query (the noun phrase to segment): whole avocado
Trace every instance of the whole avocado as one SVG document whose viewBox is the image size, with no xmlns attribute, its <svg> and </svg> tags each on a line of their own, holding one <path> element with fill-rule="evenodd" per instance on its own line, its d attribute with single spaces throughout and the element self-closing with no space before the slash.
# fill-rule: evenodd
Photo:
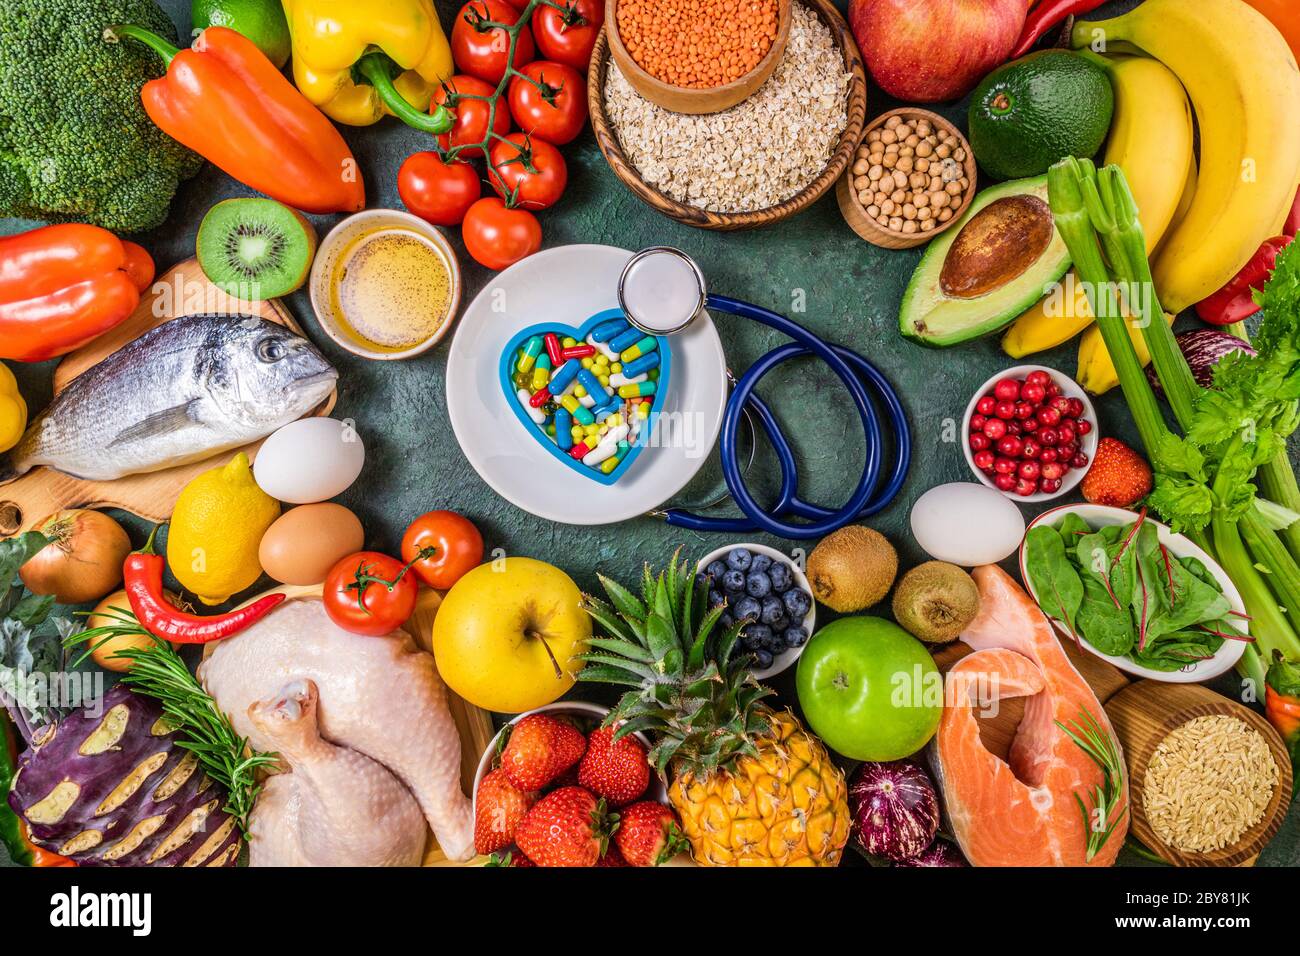
<svg viewBox="0 0 1300 956">
<path fill-rule="evenodd" d="M 0 165 L 0 215 L 59 222 L 89 222 L 123 234 L 147 230 L 163 223 L 179 182 L 197 173 L 203 159 L 160 131 L 146 115 L 139 96 L 142 85 L 163 73 L 163 61 L 143 44 L 107 42 L 103 36 L 106 25 L 133 22 L 174 41 L 177 33 L 169 17 L 150 0 L 0 0 Z"/>
</svg>

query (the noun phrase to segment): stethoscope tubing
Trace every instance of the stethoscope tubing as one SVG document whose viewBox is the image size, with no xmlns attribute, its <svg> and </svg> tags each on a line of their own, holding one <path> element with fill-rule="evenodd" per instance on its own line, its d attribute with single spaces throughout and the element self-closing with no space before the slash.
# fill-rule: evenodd
<svg viewBox="0 0 1300 956">
<path fill-rule="evenodd" d="M 702 532 L 745 533 L 760 530 L 786 539 L 801 540 L 821 537 L 845 525 L 877 513 L 895 497 L 905 480 L 911 457 L 911 432 L 896 391 L 871 363 L 852 350 L 825 342 L 797 323 L 769 309 L 711 293 L 706 300 L 708 309 L 758 321 L 793 340 L 763 355 L 738 380 L 724 410 L 719 446 L 721 463 L 727 488 L 745 518 L 704 517 L 678 508 L 663 513 L 669 525 Z M 812 354 L 826 363 L 845 385 L 863 423 L 866 453 L 863 471 L 849 500 L 835 510 L 799 499 L 796 457 L 771 410 L 754 389 L 766 374 L 785 361 Z M 777 456 L 782 478 L 776 502 L 766 511 L 747 488 L 737 454 L 738 432 L 747 409 L 760 423 Z M 893 461 L 883 485 L 878 489 L 884 449 L 879 416 L 863 381 L 869 382 L 885 411 L 895 445 Z"/>
</svg>

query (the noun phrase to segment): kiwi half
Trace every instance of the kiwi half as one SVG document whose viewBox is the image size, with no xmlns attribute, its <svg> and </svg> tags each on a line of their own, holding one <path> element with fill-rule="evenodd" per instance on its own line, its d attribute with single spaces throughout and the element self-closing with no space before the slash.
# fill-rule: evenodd
<svg viewBox="0 0 1300 956">
<path fill-rule="evenodd" d="M 264 300 L 286 295 L 300 288 L 307 279 L 317 243 L 316 233 L 310 222 L 298 212 L 274 200 L 263 198 L 241 198 L 222 201 L 210 209 L 203 219 L 198 232 L 196 251 L 200 266 L 206 277 L 224 292 L 245 300 Z"/>
<path fill-rule="evenodd" d="M 957 638 L 978 613 L 980 605 L 978 586 L 963 569 L 945 562 L 930 561 L 912 568 L 901 579 L 893 597 L 892 608 L 896 621 L 916 638 L 928 643 L 946 643 Z"/>
</svg>

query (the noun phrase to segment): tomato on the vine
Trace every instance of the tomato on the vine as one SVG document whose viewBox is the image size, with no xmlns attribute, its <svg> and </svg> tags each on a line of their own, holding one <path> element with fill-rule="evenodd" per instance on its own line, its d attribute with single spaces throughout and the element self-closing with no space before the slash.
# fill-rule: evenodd
<svg viewBox="0 0 1300 956">
<path fill-rule="evenodd" d="M 462 237 L 467 250 L 474 259 L 489 269 L 500 270 L 538 251 L 541 247 L 542 235 L 540 224 L 532 213 L 523 209 L 506 207 L 502 199 L 494 196 L 481 199 L 471 207 L 462 224 Z"/>
<path fill-rule="evenodd" d="M 426 585 L 438 589 L 448 589 L 467 573 L 482 562 L 484 547 L 482 535 L 473 523 L 460 514 L 445 510 L 435 510 L 424 514 L 414 520 L 404 534 L 401 544 L 401 553 L 404 561 L 412 562 L 412 569 Z"/>
<path fill-rule="evenodd" d="M 468 75 L 456 75 L 439 86 L 433 96 L 433 106 L 446 105 L 453 114 L 455 124 L 450 132 L 439 135 L 437 141 L 440 148 L 444 150 L 461 145 L 481 143 L 487 135 L 489 104 L 479 97 L 491 96 L 496 91 L 494 86 L 476 77 Z M 506 103 L 498 101 L 492 121 L 493 131 L 499 135 L 507 133 L 511 127 L 511 117 Z M 460 157 L 482 156 L 482 150 L 471 146 L 460 153 Z"/>
<path fill-rule="evenodd" d="M 545 59 L 566 64 L 586 74 L 594 46 L 605 19 L 605 0 L 558 0 L 566 9 L 562 11 L 548 5 L 539 6 L 535 11 L 531 23 L 537 48 Z"/>
<path fill-rule="evenodd" d="M 361 551 L 348 556 L 337 562 L 329 572 L 323 584 L 323 603 L 327 614 L 336 625 L 350 632 L 370 636 L 382 636 L 393 632 L 409 619 L 414 610 L 418 593 L 418 581 L 400 561 L 379 552 Z"/>
<path fill-rule="evenodd" d="M 505 200 L 514 195 L 514 204 L 522 209 L 539 210 L 551 206 L 561 197 L 567 184 L 567 165 L 560 151 L 550 143 L 540 139 L 534 139 L 521 132 L 515 132 L 493 143 L 490 152 L 492 170 L 489 174 L 489 180 L 495 191 Z"/>
<path fill-rule="evenodd" d="M 588 113 L 586 82 L 578 71 L 566 64 L 547 61 L 533 61 L 519 71 L 524 75 L 513 78 L 509 84 L 508 95 L 510 110 L 519 129 L 556 145 L 568 143 L 578 136 L 586 124 Z"/>
<path fill-rule="evenodd" d="M 457 12 L 451 36 L 451 45 L 455 63 L 461 71 L 496 85 L 506 72 L 509 49 L 509 35 L 501 27 L 479 30 L 482 20 L 514 26 L 519 17 L 519 11 L 503 0 L 471 0 Z M 534 58 L 534 42 L 530 28 L 525 25 L 518 32 L 513 63 L 516 70 Z"/>
<path fill-rule="evenodd" d="M 397 183 L 399 195 L 408 210 L 423 219 L 437 225 L 448 226 L 459 225 L 471 205 L 481 197 L 481 183 L 477 171 L 467 162 L 458 159 L 449 164 L 435 151 L 421 151 L 409 155 L 399 169 Z"/>
</svg>

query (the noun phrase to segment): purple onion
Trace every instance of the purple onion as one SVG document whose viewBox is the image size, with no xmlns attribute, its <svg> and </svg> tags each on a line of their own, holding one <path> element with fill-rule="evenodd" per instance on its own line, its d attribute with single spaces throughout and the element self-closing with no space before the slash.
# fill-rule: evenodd
<svg viewBox="0 0 1300 956">
<path fill-rule="evenodd" d="M 941 868 L 964 867 L 969 865 L 962 855 L 959 849 L 952 843 L 943 839 L 936 839 L 924 852 L 914 858 L 896 863 L 897 867 L 930 867 Z"/>
<path fill-rule="evenodd" d="M 922 854 L 934 839 L 940 820 L 939 804 L 934 785 L 925 770 L 916 762 L 904 760 L 891 762 L 865 762 L 856 768 L 850 780 L 848 796 L 852 820 L 852 838 L 865 853 L 901 862 Z"/>
<path fill-rule="evenodd" d="M 1215 329 L 1199 329 L 1177 335 L 1175 339 L 1189 366 L 1198 385 L 1204 388 L 1212 388 L 1214 366 L 1228 353 L 1239 351 L 1255 356 L 1256 351 L 1250 344 L 1235 335 Z M 1146 372 L 1157 395 L 1162 395 L 1163 391 L 1153 366 L 1148 365 Z"/>
</svg>

